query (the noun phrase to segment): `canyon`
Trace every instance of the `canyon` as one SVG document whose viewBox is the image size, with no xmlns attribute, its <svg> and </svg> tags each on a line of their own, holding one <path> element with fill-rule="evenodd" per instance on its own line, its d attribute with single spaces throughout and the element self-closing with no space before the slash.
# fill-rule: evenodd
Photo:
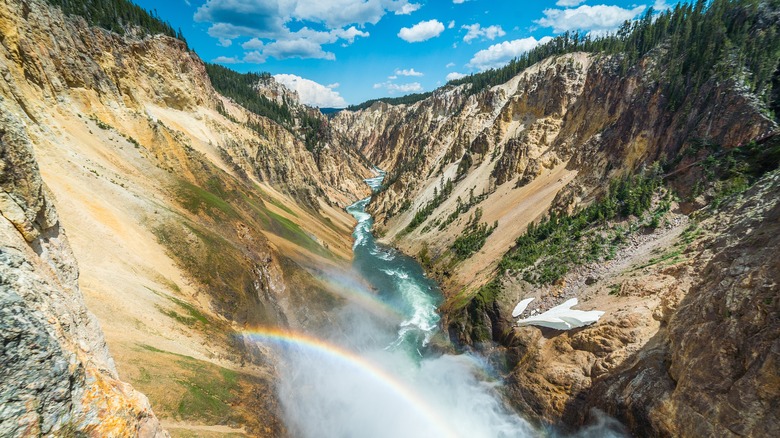
<svg viewBox="0 0 780 438">
<path fill-rule="evenodd" d="M 570 432 L 589 424 L 617 421 L 636 436 L 771 436 L 780 430 L 780 298 L 780 261 L 774 254 L 780 242 L 780 144 L 777 97 L 763 100 L 738 78 L 707 80 L 671 107 L 664 46 L 649 50 L 627 69 L 620 55 L 574 50 L 548 57 L 489 87 L 454 82 L 411 104 L 378 103 L 326 117 L 266 75 L 252 89 L 289 118 L 257 113 L 219 92 L 210 68 L 182 40 L 131 29 L 121 35 L 67 14 L 44 0 L 0 0 L 0 289 L 2 334 L 0 432 L 4 436 L 309 436 L 312 432 L 286 418 L 290 372 L 279 351 L 256 339 L 266 329 L 320 335 L 344 324 L 344 310 L 363 307 L 349 288 L 382 295 L 353 265 L 356 201 L 376 220 L 363 233 L 415 259 L 442 290 L 433 330 L 415 341 L 423 357 L 444 368 L 450 357 L 483 358 L 502 398 L 524 420 L 505 420 L 513 428 Z M 512 309 L 525 298 L 535 298 L 524 317 L 578 297 L 580 309 L 605 311 L 598 323 L 569 331 L 515 325 Z M 768 3 L 757 15 L 757 31 L 780 27 L 780 12 Z M 526 264 L 523 244 L 533 237 L 534 260 Z M 568 236 L 545 254 L 548 236 Z M 371 188 L 363 180 L 377 176 L 377 167 L 387 174 Z M 780 70 L 776 71 L 771 94 L 780 91 Z M 642 208 L 626 205 L 641 192 Z M 619 212 L 595 217 L 608 207 Z"/>
</svg>

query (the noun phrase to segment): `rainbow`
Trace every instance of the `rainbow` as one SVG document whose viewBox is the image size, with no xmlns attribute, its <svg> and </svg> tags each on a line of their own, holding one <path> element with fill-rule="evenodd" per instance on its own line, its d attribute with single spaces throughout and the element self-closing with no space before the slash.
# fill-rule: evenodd
<svg viewBox="0 0 780 438">
<path fill-rule="evenodd" d="M 391 391 L 414 407 L 415 412 L 438 429 L 442 433 L 436 436 L 449 437 L 457 437 L 458 435 L 447 422 L 413 391 L 402 382 L 374 364 L 352 352 L 340 347 L 302 333 L 281 330 L 277 328 L 260 328 L 239 332 L 239 335 L 247 337 L 257 342 L 272 342 L 303 347 L 334 359 L 364 374 Z"/>
</svg>

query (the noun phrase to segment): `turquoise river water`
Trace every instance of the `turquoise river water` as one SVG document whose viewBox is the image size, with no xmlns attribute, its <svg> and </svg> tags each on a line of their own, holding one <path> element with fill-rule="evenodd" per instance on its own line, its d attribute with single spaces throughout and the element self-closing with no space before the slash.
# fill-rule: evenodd
<svg viewBox="0 0 780 438">
<path fill-rule="evenodd" d="M 373 220 L 366 210 L 370 197 L 354 203 L 347 209 L 358 221 L 354 231 L 354 260 L 352 273 L 330 273 L 329 278 L 357 298 L 332 317 L 332 330 L 298 336 L 278 335 L 284 345 L 279 366 L 280 380 L 278 391 L 290 435 L 305 437 L 405 438 L 426 437 L 535 437 L 549 434 L 535 429 L 507 406 L 496 390 L 498 383 L 487 376 L 485 363 L 476 354 L 438 355 L 427 352 L 425 347 L 440 328 L 437 307 L 441 300 L 441 293 L 436 283 L 428 278 L 416 261 L 393 249 L 377 243 L 371 231 Z M 384 174 L 378 176 L 365 181 L 375 191 L 380 187 Z"/>
</svg>

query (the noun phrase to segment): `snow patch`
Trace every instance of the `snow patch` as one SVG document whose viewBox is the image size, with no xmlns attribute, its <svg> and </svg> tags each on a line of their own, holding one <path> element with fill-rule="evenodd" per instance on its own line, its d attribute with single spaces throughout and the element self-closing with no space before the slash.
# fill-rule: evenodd
<svg viewBox="0 0 780 438">
<path fill-rule="evenodd" d="M 561 330 L 568 330 L 585 326 L 595 323 L 605 313 L 602 311 L 585 311 L 572 309 L 572 307 L 578 304 L 578 298 L 573 298 L 538 315 L 533 315 L 517 321 L 517 326 L 522 326 L 533 325 Z M 515 317 L 522 313 L 528 305 L 534 298 L 530 298 L 522 301 L 516 306 L 512 314 Z"/>
</svg>

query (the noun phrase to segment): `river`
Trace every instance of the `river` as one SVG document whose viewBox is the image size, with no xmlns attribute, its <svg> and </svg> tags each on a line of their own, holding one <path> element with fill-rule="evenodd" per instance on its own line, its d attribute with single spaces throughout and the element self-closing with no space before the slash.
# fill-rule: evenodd
<svg viewBox="0 0 780 438">
<path fill-rule="evenodd" d="M 373 219 L 365 210 L 370 197 L 354 203 L 347 209 L 358 221 L 354 231 L 354 273 L 359 281 L 334 273 L 340 286 L 360 298 L 332 316 L 332 329 L 313 334 L 299 335 L 266 333 L 264 338 L 282 341 L 279 392 L 286 423 L 292 435 L 304 437 L 406 438 L 423 437 L 523 437 L 540 436 L 540 432 L 507 407 L 496 391 L 497 382 L 489 378 L 484 361 L 476 355 L 439 355 L 426 353 L 425 347 L 439 330 L 439 316 L 436 311 L 442 296 L 437 284 L 426 276 L 414 259 L 376 242 L 371 232 Z M 384 174 L 365 181 L 375 191 L 380 187 Z"/>
</svg>

